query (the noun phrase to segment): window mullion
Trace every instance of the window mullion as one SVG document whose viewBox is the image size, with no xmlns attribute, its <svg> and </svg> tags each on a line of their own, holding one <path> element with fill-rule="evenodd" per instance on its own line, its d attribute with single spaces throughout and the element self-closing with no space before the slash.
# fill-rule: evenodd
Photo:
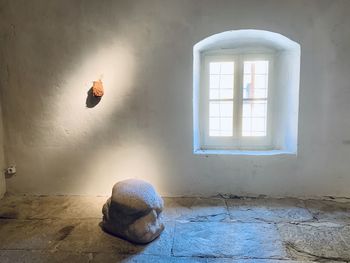
<svg viewBox="0 0 350 263">
<path fill-rule="evenodd" d="M 237 92 L 236 88 L 237 84 L 237 57 L 233 56 L 232 59 L 233 60 L 235 64 L 234 71 L 234 77 L 233 90 L 234 94 L 233 105 L 233 117 L 232 121 L 233 131 L 232 143 L 234 146 L 237 135 L 237 115 L 236 117 L 237 109 Z"/>
<path fill-rule="evenodd" d="M 236 124 L 237 130 L 236 136 L 238 144 L 237 146 L 240 147 L 241 142 L 242 120 L 242 115 L 243 95 L 242 83 L 243 81 L 243 61 L 242 56 L 238 56 L 237 59 L 237 75 L 236 73 L 237 79 L 235 87 L 235 88 L 237 96 L 236 103 L 237 107 L 236 108 Z"/>
</svg>

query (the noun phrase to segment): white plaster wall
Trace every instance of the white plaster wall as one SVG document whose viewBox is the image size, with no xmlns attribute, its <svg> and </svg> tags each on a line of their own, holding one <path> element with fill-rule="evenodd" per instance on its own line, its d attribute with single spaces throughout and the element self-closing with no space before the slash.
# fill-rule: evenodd
<svg viewBox="0 0 350 263">
<path fill-rule="evenodd" d="M 219 193 L 290 196 L 350 196 L 350 88 L 349 83 L 350 61 L 350 15 L 350 1 L 344 0 L 263 0 L 160 0 L 48 1 L 0 0 L 1 71 L 0 76 L 6 134 L 5 152 L 8 163 L 17 165 L 17 175 L 7 181 L 9 192 L 44 194 L 109 194 L 113 183 L 127 177 L 135 176 L 153 182 L 162 195 L 213 195 Z M 192 154 L 192 49 L 194 44 L 212 34 L 235 29 L 262 29 L 279 33 L 301 44 L 301 72 L 298 156 L 200 156 Z M 85 108 L 86 93 L 94 80 L 103 74 L 106 95 L 94 109 Z"/>
<path fill-rule="evenodd" d="M 4 195 L 6 191 L 6 186 L 5 179 L 4 175 L 1 175 L 0 178 L 0 198 L 1 200 Z"/>
<path fill-rule="evenodd" d="M 0 199 L 3 197 L 6 191 L 6 186 L 4 170 L 6 167 L 5 163 L 4 148 L 4 140 L 3 142 L 4 136 L 3 131 L 4 131 L 3 127 L 3 123 L 1 106 L 0 104 Z"/>
</svg>

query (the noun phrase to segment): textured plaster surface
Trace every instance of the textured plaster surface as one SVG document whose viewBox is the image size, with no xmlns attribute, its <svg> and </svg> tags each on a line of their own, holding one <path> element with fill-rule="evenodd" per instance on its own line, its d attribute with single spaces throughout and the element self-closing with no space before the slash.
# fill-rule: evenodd
<svg viewBox="0 0 350 263">
<path fill-rule="evenodd" d="M 349 87 L 350 55 L 349 48 L 350 20 L 350 0 L 272 0 L 268 1 L 252 0 L 217 1 L 203 0 L 181 1 L 166 0 L 44 1 L 0 0 L 0 87 L 5 125 L 5 150 L 8 164 L 17 164 L 17 175 L 7 180 L 8 190 L 15 193 L 109 195 L 111 184 L 129 177 L 137 177 L 151 182 L 163 196 L 210 196 L 219 193 L 285 196 L 350 196 L 349 160 L 350 148 Z M 192 46 L 212 34 L 235 29 L 261 29 L 279 33 L 301 44 L 301 68 L 298 155 L 253 156 L 192 155 Z M 102 78 L 105 94 L 97 105 L 86 107 L 87 96 L 93 82 Z"/>
<path fill-rule="evenodd" d="M 309 263 L 314 262 L 341 263 L 350 262 L 350 228 L 344 209 L 350 207 L 349 203 L 333 202 L 332 212 L 327 208 L 328 201 L 285 199 L 251 199 L 165 198 L 165 230 L 159 238 L 147 245 L 135 245 L 117 237 L 112 236 L 102 231 L 99 225 L 102 219 L 101 208 L 104 197 L 78 197 L 74 196 L 48 197 L 13 196 L 7 195 L 0 203 L 0 262 L 28 262 L 90 262 L 160 262 L 237 263 Z"/>
<path fill-rule="evenodd" d="M 6 191 L 6 186 L 4 169 L 6 168 L 5 160 L 4 147 L 4 133 L 3 120 L 2 109 L 1 94 L 0 97 L 0 199 L 2 198 Z M 1 84 L 0 86 L 1 88 Z"/>
</svg>

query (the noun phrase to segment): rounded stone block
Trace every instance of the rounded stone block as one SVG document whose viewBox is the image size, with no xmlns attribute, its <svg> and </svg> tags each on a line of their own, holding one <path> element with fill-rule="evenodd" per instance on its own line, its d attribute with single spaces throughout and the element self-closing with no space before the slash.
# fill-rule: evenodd
<svg viewBox="0 0 350 263">
<path fill-rule="evenodd" d="M 106 231 L 112 234 L 123 238 L 131 242 L 144 244 L 152 241 L 159 236 L 164 229 L 164 225 L 161 220 L 160 215 L 163 209 L 164 203 L 162 199 L 157 193 L 152 185 L 142 180 L 136 179 L 128 179 L 115 184 L 112 191 L 112 195 L 104 205 L 102 210 L 103 216 L 102 228 Z"/>
</svg>

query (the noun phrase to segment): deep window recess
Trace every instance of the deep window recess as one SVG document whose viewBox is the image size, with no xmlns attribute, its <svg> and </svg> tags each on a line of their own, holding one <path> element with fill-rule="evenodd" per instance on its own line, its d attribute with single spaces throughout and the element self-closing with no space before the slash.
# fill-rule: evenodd
<svg viewBox="0 0 350 263">
<path fill-rule="evenodd" d="M 300 45 L 293 41 L 279 34 L 267 31 L 257 30 L 238 30 L 224 32 L 207 38 L 194 45 L 193 76 L 193 147 L 195 154 L 245 154 L 262 155 L 285 154 L 296 154 L 297 150 L 298 114 L 300 62 Z"/>
</svg>

